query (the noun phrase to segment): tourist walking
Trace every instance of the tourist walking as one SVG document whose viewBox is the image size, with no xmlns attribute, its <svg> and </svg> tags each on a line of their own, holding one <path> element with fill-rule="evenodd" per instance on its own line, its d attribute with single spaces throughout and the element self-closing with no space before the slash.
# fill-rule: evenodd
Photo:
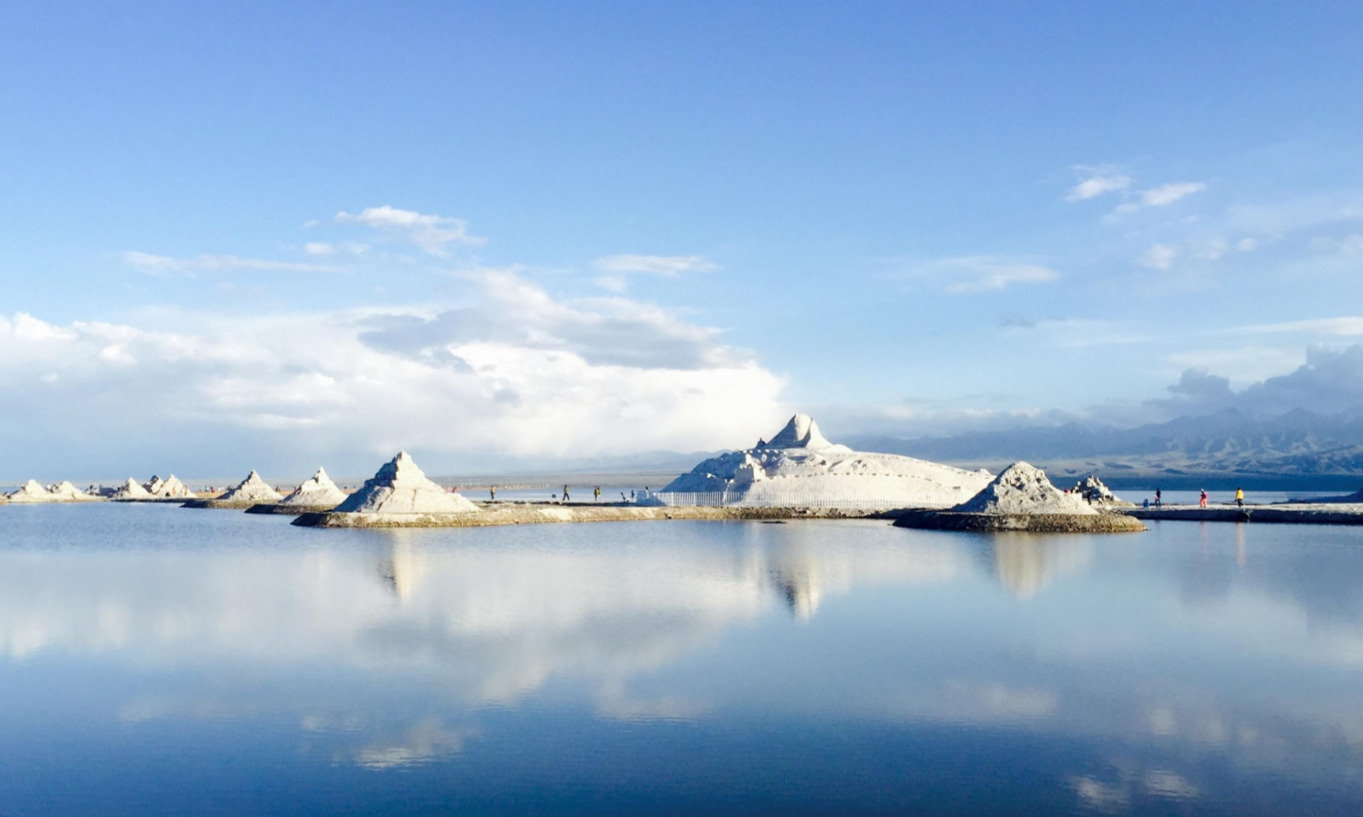
<svg viewBox="0 0 1363 817">
<path fill-rule="evenodd" d="M 1207 492 L 1204 487 L 1200 492 L 1199 506 L 1202 508 L 1207 508 L 1208 502 L 1208 496 Z"/>
<path fill-rule="evenodd" d="M 597 485 L 594 489 L 594 501 L 599 502 L 601 494 L 601 488 Z"/>
<path fill-rule="evenodd" d="M 495 485 L 489 487 L 490 493 L 490 500 L 495 502 L 496 498 L 496 489 Z"/>
<path fill-rule="evenodd" d="M 1235 500 L 1238 507 L 1243 507 L 1244 503 L 1244 492 L 1241 487 L 1237 487 L 1235 496 Z"/>
<path fill-rule="evenodd" d="M 1162 496 L 1161 489 L 1157 487 L 1154 494 L 1154 503 L 1157 508 L 1162 507 Z"/>
<path fill-rule="evenodd" d="M 563 501 L 567 503 L 570 499 L 569 494 L 569 486 L 565 484 L 563 491 Z"/>
</svg>

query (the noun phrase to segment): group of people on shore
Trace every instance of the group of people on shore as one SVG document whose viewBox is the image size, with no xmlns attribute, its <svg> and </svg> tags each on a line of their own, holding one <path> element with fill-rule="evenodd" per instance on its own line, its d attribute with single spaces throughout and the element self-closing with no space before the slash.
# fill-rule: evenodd
<svg viewBox="0 0 1363 817">
<path fill-rule="evenodd" d="M 1237 507 L 1243 507 L 1245 498 L 1244 488 L 1236 486 L 1234 500 Z M 1208 507 L 1209 495 L 1207 490 L 1204 488 L 1199 490 L 1199 507 L 1204 509 Z M 1162 490 L 1157 487 L 1154 492 L 1153 508 L 1163 508 L 1162 495 Z M 1151 507 L 1151 502 L 1147 499 L 1144 503 L 1145 508 Z"/>
</svg>

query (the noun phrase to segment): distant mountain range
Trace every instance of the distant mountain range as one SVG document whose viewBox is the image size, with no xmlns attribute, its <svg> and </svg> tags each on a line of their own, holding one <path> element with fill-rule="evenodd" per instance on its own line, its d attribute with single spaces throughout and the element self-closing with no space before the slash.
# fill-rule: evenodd
<svg viewBox="0 0 1363 817">
<path fill-rule="evenodd" d="M 970 467 L 984 467 L 995 470 L 1011 461 L 1025 460 L 1046 468 L 1053 476 L 1094 472 L 1126 482 L 1156 478 L 1172 487 L 1188 478 L 1189 485 L 1206 477 L 1284 477 L 1297 484 L 1307 480 L 1331 487 L 1359 482 L 1348 477 L 1363 476 L 1363 406 L 1336 414 L 1322 415 L 1300 408 L 1270 419 L 1255 418 L 1232 408 L 1210 415 L 1180 417 L 1168 422 L 1127 429 L 1094 426 L 1075 423 L 1054 427 L 1033 427 L 1008 431 L 971 433 L 950 437 L 905 439 L 880 435 L 863 435 L 843 441 L 855 449 L 899 454 Z"/>
</svg>

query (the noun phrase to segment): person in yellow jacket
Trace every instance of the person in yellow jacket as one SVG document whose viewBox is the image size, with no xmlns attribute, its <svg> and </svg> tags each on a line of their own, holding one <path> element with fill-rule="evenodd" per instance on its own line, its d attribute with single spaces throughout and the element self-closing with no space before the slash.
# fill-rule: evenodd
<svg viewBox="0 0 1363 817">
<path fill-rule="evenodd" d="M 1235 495 L 1235 500 L 1238 507 L 1243 507 L 1244 503 L 1244 493 L 1243 488 L 1237 487 Z"/>
</svg>

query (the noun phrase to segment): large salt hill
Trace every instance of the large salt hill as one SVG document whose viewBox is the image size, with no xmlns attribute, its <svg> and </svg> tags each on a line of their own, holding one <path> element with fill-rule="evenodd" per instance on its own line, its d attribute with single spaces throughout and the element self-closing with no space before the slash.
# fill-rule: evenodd
<svg viewBox="0 0 1363 817">
<path fill-rule="evenodd" d="M 898 455 L 858 452 L 826 440 L 811 417 L 797 413 L 776 436 L 749 449 L 732 452 L 706 460 L 662 489 L 666 493 L 723 493 L 724 504 L 803 507 L 947 508 L 965 501 L 983 489 L 993 478 L 985 471 L 970 471 Z"/>
</svg>

